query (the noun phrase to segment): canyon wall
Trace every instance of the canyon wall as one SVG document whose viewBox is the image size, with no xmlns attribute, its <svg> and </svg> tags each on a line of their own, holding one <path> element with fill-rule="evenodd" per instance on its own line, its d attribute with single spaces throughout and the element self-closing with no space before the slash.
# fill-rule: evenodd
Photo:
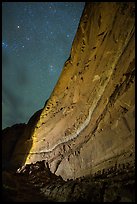
<svg viewBox="0 0 137 204">
<path fill-rule="evenodd" d="M 97 172 L 99 170 L 123 163 L 134 162 L 135 118 L 135 54 L 135 16 L 134 18 L 135 7 L 134 2 L 95 2 L 91 3 L 86 3 L 78 28 L 76 35 L 73 42 L 69 59 L 65 63 L 59 79 L 47 103 L 40 114 L 37 123 L 33 124 L 33 131 L 29 132 L 29 140 L 20 139 L 17 143 L 11 161 L 12 164 L 17 164 L 21 165 L 35 163 L 36 161 L 45 160 L 49 163 L 50 170 L 57 175 L 61 175 L 65 180 L 69 178 L 75 178 Z M 26 147 L 29 147 L 26 152 Z"/>
</svg>

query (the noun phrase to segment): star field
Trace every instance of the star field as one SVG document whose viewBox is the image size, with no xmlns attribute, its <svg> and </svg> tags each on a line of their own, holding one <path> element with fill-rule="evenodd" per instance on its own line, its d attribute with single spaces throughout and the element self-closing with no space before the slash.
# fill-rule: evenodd
<svg viewBox="0 0 137 204">
<path fill-rule="evenodd" d="M 17 123 L 27 123 L 30 117 L 38 110 L 42 108 L 49 97 L 59 77 L 65 62 L 69 56 L 71 47 L 85 3 L 83 2 L 3 2 L 2 5 L 2 127 L 4 128 Z"/>
</svg>

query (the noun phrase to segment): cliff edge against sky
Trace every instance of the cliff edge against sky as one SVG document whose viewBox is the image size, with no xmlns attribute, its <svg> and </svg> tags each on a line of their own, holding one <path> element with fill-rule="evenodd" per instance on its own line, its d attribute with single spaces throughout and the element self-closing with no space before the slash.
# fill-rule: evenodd
<svg viewBox="0 0 137 204">
<path fill-rule="evenodd" d="M 70 56 L 64 65 L 63 70 L 57 83 L 47 103 L 41 112 L 36 122 L 31 124 L 28 129 L 23 132 L 23 136 L 17 141 L 10 161 L 13 166 L 21 166 L 39 161 L 44 160 L 48 163 L 51 171 L 57 175 L 61 175 L 64 179 L 81 177 L 82 176 L 92 174 L 100 170 L 123 163 L 134 162 L 135 110 L 135 78 L 135 19 L 134 14 L 135 6 L 133 2 L 94 2 L 92 3 L 87 3 L 83 12 L 76 35 L 73 42 Z"/>
</svg>

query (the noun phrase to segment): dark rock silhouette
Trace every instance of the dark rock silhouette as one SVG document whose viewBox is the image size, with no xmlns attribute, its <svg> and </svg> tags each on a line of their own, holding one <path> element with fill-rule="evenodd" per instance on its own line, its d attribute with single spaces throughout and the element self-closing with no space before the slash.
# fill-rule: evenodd
<svg viewBox="0 0 137 204">
<path fill-rule="evenodd" d="M 51 172 L 47 166 L 45 160 L 32 164 L 27 164 L 20 172 L 4 171 L 3 174 L 3 183 L 4 181 L 3 190 L 3 201 L 24 202 L 77 202 L 87 201 L 90 202 L 135 202 L 135 179 L 134 175 L 135 171 L 133 163 L 130 167 L 127 164 L 124 169 L 122 165 L 117 168 L 114 168 L 105 172 L 99 172 L 95 175 L 91 175 L 81 178 L 74 180 L 70 180 L 64 181 L 61 176 L 57 176 Z"/>
</svg>

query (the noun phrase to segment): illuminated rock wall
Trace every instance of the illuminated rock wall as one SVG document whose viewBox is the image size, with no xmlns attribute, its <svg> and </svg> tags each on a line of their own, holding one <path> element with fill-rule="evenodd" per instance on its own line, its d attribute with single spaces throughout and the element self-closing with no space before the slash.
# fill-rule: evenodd
<svg viewBox="0 0 137 204">
<path fill-rule="evenodd" d="M 94 2 L 92 3 L 87 3 L 83 12 L 75 38 L 73 42 L 69 59 L 66 62 L 60 77 L 46 105 L 43 109 L 39 119 L 31 135 L 31 146 L 27 156 L 26 156 L 22 165 L 42 160 L 48 161 L 50 168 L 52 172 L 62 176 L 64 179 L 77 177 L 93 173 L 99 170 L 116 164 L 130 162 L 134 161 L 134 139 L 135 117 L 134 111 L 135 97 L 134 85 L 135 65 L 135 19 L 134 14 L 135 6 L 133 2 L 129 2 L 125 3 L 121 2 Z M 18 147 L 24 145 L 23 140 L 21 140 L 16 147 L 13 155 L 14 161 L 18 161 L 25 152 Z M 24 142 L 27 146 L 27 141 Z"/>
</svg>

